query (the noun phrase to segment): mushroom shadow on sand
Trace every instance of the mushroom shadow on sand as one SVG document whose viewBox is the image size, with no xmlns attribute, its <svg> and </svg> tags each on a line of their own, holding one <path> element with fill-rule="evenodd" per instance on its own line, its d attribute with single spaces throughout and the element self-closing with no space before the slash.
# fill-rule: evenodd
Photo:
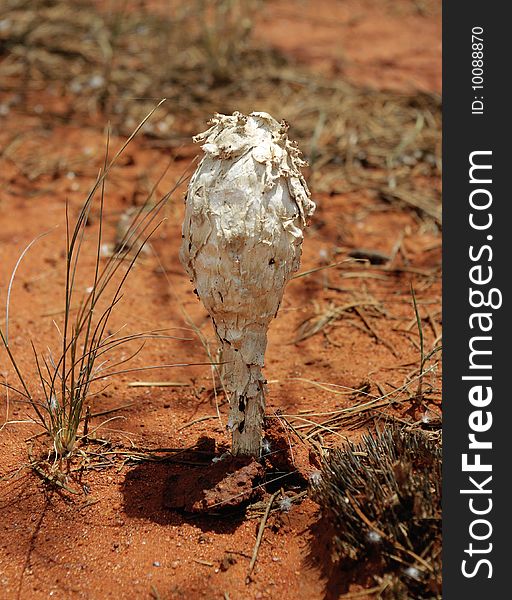
<svg viewBox="0 0 512 600">
<path fill-rule="evenodd" d="M 248 457 L 233 457 L 227 453 L 215 456 L 215 444 L 211 438 L 201 438 L 196 445 L 197 449 L 182 453 L 178 456 L 164 456 L 161 460 L 143 461 L 128 472 L 122 485 L 122 491 L 124 499 L 124 512 L 129 517 L 149 520 L 162 525 L 178 525 L 184 522 L 192 522 L 205 531 L 213 530 L 220 533 L 231 533 L 244 521 L 244 509 L 249 502 L 257 499 L 262 492 L 262 486 L 264 471 L 260 463 Z"/>
</svg>

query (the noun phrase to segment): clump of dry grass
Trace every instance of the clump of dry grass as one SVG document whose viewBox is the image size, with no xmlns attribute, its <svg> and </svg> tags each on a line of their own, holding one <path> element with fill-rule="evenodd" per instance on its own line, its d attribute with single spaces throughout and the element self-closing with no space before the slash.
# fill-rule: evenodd
<svg viewBox="0 0 512 600">
<path fill-rule="evenodd" d="M 404 432 L 393 426 L 381 433 L 364 436 L 361 444 L 349 444 L 329 452 L 324 461 L 320 476 L 312 484 L 312 495 L 321 508 L 322 522 L 328 532 L 332 561 L 336 564 L 373 565 L 381 575 L 382 597 L 440 598 L 441 566 L 441 446 L 421 431 Z"/>
<path fill-rule="evenodd" d="M 158 214 L 172 192 L 150 207 L 142 205 L 126 230 L 115 251 L 105 258 L 102 254 L 105 182 L 110 171 L 121 154 L 152 113 L 150 113 L 110 161 L 108 157 L 108 142 L 104 165 L 73 224 L 66 203 L 65 254 L 65 275 L 63 320 L 58 329 L 61 341 L 60 349 L 55 352 L 42 353 L 30 340 L 39 381 L 33 383 L 22 371 L 14 355 L 9 338 L 9 316 L 12 287 L 16 273 L 21 261 L 36 239 L 22 253 L 12 274 L 7 294 L 5 330 L 0 329 L 0 339 L 18 381 L 15 387 L 5 381 L 0 383 L 32 406 L 36 415 L 36 420 L 50 438 L 56 460 L 68 457 L 73 451 L 80 436 L 79 432 L 82 422 L 86 438 L 88 425 L 86 411 L 96 383 L 123 372 L 122 365 L 138 354 L 147 339 L 159 337 L 171 338 L 159 330 L 123 335 L 121 329 L 112 333 L 110 329 L 111 318 L 122 297 L 124 285 L 145 244 L 159 225 Z M 82 257 L 88 222 L 93 206 L 97 209 L 99 223 L 95 244 L 95 262 L 91 273 L 85 274 Z M 141 342 L 139 348 L 129 356 L 116 362 L 111 361 L 113 350 L 137 341 Z M 86 294 L 81 296 L 84 276 L 89 278 Z"/>
</svg>

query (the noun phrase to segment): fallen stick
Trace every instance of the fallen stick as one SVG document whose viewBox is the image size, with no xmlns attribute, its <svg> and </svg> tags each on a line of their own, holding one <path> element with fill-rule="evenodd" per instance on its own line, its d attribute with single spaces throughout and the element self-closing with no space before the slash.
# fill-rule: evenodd
<svg viewBox="0 0 512 600">
<path fill-rule="evenodd" d="M 128 387 L 186 387 L 190 386 L 190 383 L 184 382 L 160 381 L 155 382 L 145 381 L 136 381 L 128 383 Z"/>
<path fill-rule="evenodd" d="M 248 571 L 246 578 L 246 584 L 249 584 L 251 581 L 251 575 L 255 565 L 263 536 L 264 531 L 268 517 L 274 501 L 277 496 L 280 493 L 280 489 L 271 496 L 264 514 L 261 521 L 256 541 Z"/>
</svg>

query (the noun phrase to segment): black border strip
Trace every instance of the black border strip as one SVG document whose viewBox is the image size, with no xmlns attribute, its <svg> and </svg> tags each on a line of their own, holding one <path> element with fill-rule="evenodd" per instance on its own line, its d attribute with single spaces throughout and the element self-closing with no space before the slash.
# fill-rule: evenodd
<svg viewBox="0 0 512 600">
<path fill-rule="evenodd" d="M 443 317 L 444 350 L 443 367 L 444 408 L 443 425 L 444 471 L 443 496 L 443 598 L 457 600 L 512 598 L 509 582 L 512 571 L 510 543 L 512 539 L 512 502 L 508 497 L 508 484 L 512 479 L 512 396 L 509 378 L 512 373 L 512 330 L 509 310 L 512 236 L 511 195 L 506 183 L 512 170 L 512 130 L 508 108 L 511 104 L 507 90 L 510 77 L 509 19 L 505 16 L 506 3 L 445 0 L 443 6 Z M 479 47 L 472 47 L 472 31 L 478 32 L 484 30 L 477 37 L 483 38 L 483 89 L 472 87 L 479 82 L 478 56 L 471 56 Z M 470 173 L 471 162 L 492 167 L 487 169 L 476 168 Z M 474 448 L 469 448 L 471 433 L 475 436 Z M 482 299 L 491 305 L 476 307 Z M 469 464 L 464 472 L 464 459 Z"/>
</svg>

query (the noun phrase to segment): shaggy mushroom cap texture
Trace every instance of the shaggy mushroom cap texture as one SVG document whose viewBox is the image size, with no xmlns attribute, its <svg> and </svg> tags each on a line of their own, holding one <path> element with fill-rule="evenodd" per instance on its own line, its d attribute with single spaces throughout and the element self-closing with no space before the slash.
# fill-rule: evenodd
<svg viewBox="0 0 512 600">
<path fill-rule="evenodd" d="M 201 143 L 205 154 L 190 182 L 186 198 L 186 208 L 180 259 L 196 288 L 197 293 L 212 318 L 221 346 L 225 385 L 232 394 L 229 428 L 241 432 L 249 424 L 245 422 L 248 409 L 260 427 L 264 408 L 264 380 L 262 375 L 269 323 L 278 311 L 286 283 L 299 267 L 304 229 L 315 207 L 300 169 L 305 163 L 296 144 L 288 139 L 286 122 L 279 123 L 265 112 L 253 112 L 248 117 L 237 112 L 231 116 L 216 114 L 210 122 L 211 127 L 193 139 Z M 247 406 L 254 398 L 259 406 Z"/>
</svg>

